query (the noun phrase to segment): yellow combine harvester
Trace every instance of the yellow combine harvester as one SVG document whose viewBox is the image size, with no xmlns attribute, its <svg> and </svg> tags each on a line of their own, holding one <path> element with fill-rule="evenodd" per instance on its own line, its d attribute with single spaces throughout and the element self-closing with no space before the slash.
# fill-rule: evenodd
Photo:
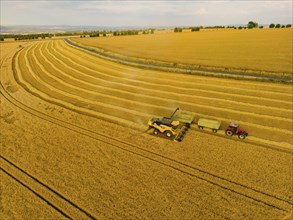
<svg viewBox="0 0 293 220">
<path fill-rule="evenodd" d="M 165 136 L 168 138 L 173 139 L 176 141 L 182 141 L 185 135 L 194 119 L 194 114 L 190 112 L 180 110 L 177 107 L 173 114 L 169 117 L 157 118 L 153 118 L 148 121 L 149 128 L 154 128 L 153 133 L 153 134 L 158 135 L 161 133 L 166 135 Z"/>
</svg>

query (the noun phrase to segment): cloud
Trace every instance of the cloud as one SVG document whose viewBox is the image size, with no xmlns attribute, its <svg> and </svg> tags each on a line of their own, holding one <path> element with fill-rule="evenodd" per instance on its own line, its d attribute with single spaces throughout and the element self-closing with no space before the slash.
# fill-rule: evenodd
<svg viewBox="0 0 293 220">
<path fill-rule="evenodd" d="M 208 10 L 205 8 L 200 8 L 196 10 L 195 14 L 200 15 L 204 15 L 208 14 Z"/>
<path fill-rule="evenodd" d="M 15 1 L 1 0 L 1 23 L 18 24 L 58 24 L 81 25 L 112 25 L 116 26 L 147 25 L 157 26 L 166 25 L 228 25 L 232 23 L 241 24 L 245 24 L 252 19 L 258 19 L 259 23 L 268 23 L 272 22 L 287 23 L 292 23 L 292 1 L 282 0 L 269 1 L 259 0 L 224 0 L 218 1 L 214 0 L 204 1 L 183 1 L 179 0 L 173 1 L 148 1 L 144 0 L 128 1 L 99 1 L 81 0 L 77 1 L 41 0 L 29 0 Z"/>
</svg>

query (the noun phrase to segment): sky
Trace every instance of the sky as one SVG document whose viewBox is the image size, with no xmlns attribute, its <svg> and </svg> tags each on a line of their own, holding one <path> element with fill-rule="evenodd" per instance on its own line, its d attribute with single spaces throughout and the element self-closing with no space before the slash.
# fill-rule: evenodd
<svg viewBox="0 0 293 220">
<path fill-rule="evenodd" d="M 242 24 L 246 24 L 250 21 L 254 21 L 260 24 L 268 24 L 273 23 L 288 24 L 292 23 L 292 0 L 276 0 L 272 1 L 262 0 L 222 0 L 188 1 L 178 0 L 160 1 L 156 0 L 152 1 L 133 0 L 129 1 L 103 1 L 85 0 L 81 1 L 73 0 L 69 1 L 51 0 L 1 0 L 1 25 L 67 25 L 90 26 L 190 26 L 205 26 Z"/>
</svg>

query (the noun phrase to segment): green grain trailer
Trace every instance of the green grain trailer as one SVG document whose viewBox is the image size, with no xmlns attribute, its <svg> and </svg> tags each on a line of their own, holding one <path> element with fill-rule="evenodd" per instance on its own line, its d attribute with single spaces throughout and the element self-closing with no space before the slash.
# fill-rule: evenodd
<svg viewBox="0 0 293 220">
<path fill-rule="evenodd" d="M 173 121 L 178 121 L 187 125 L 190 125 L 194 120 L 195 114 L 191 112 L 187 111 L 179 110 L 179 108 L 177 108 L 174 113 L 173 113 L 171 117 Z"/>
<path fill-rule="evenodd" d="M 209 128 L 213 130 L 212 131 L 215 133 L 220 129 L 221 123 L 221 122 L 214 120 L 206 119 L 202 119 L 202 118 L 198 120 L 198 124 L 197 122 L 199 128 L 201 129 L 205 128 Z"/>
</svg>

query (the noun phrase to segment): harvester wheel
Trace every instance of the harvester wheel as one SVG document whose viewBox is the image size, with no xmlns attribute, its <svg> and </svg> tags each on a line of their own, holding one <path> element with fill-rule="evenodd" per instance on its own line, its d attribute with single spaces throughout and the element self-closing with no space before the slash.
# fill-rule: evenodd
<svg viewBox="0 0 293 220">
<path fill-rule="evenodd" d="M 217 133 L 217 129 L 213 129 L 211 130 L 215 133 Z"/>
<path fill-rule="evenodd" d="M 165 132 L 165 133 L 168 138 L 171 138 L 173 136 L 172 132 L 168 131 Z"/>
<path fill-rule="evenodd" d="M 199 129 L 203 129 L 203 126 L 199 126 Z"/>
<path fill-rule="evenodd" d="M 226 132 L 225 132 L 227 136 L 232 136 L 233 134 L 234 133 L 230 130 L 226 130 Z"/>
<path fill-rule="evenodd" d="M 244 140 L 246 136 L 243 134 L 239 134 L 238 137 L 239 139 Z"/>
<path fill-rule="evenodd" d="M 154 135 L 158 135 L 160 131 L 158 129 L 154 129 L 153 133 Z"/>
</svg>

